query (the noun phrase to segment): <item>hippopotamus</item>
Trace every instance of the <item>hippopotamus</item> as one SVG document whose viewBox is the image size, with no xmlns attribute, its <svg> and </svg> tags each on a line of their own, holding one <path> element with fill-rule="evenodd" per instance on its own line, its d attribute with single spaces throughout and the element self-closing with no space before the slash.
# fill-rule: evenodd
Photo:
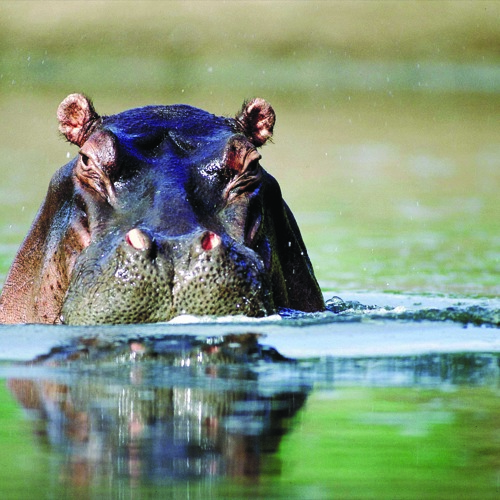
<svg viewBox="0 0 500 500">
<path fill-rule="evenodd" d="M 7 276 L 0 299 L 0 323 L 37 323 L 78 325 L 164 322 L 180 315 L 245 315 L 251 317 L 267 316 L 285 308 L 311 312 L 325 309 L 324 301 L 296 221 L 282 196 L 278 182 L 261 166 L 259 149 L 272 137 L 275 120 L 274 109 L 264 99 L 256 98 L 246 102 L 234 118 L 222 117 L 188 105 L 150 105 L 109 116 L 99 115 L 90 99 L 81 94 L 70 94 L 58 107 L 59 130 L 69 142 L 79 147 L 78 155 L 57 171 L 52 178 L 46 196 Z"/>
</svg>

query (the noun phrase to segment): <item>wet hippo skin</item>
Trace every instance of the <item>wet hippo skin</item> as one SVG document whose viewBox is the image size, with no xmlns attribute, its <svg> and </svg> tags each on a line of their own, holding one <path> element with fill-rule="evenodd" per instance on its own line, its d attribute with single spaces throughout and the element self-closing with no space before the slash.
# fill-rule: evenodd
<svg viewBox="0 0 500 500">
<path fill-rule="evenodd" d="M 311 311 L 324 310 L 324 302 L 295 219 L 282 197 L 278 182 L 261 167 L 258 149 L 272 136 L 275 119 L 274 110 L 265 100 L 257 98 L 245 103 L 235 118 L 219 117 L 188 105 L 150 106 L 130 110 L 111 116 L 99 116 L 88 97 L 73 93 L 61 103 L 57 113 L 60 130 L 67 140 L 80 148 L 77 156 L 56 172 L 51 181 L 46 198 L 14 260 L 0 298 L 0 321 L 4 323 L 45 323 L 88 324 L 161 322 L 182 314 L 265 316 L 283 308 Z"/>
</svg>

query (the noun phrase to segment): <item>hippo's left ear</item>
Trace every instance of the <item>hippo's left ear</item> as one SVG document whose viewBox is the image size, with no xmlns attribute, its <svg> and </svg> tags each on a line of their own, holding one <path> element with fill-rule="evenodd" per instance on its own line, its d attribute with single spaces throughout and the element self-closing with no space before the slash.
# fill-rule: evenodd
<svg viewBox="0 0 500 500">
<path fill-rule="evenodd" d="M 86 141 L 93 129 L 97 121 L 100 117 L 95 110 L 91 101 L 85 96 L 81 94 L 71 94 L 62 101 L 57 110 L 57 115 L 59 122 L 59 131 L 66 137 L 68 141 L 81 147 Z"/>
<path fill-rule="evenodd" d="M 257 147 L 262 146 L 272 135 L 276 118 L 275 113 L 272 107 L 268 102 L 261 98 L 256 98 L 244 103 L 242 108 L 236 117 L 238 124 L 249 140 Z"/>
</svg>

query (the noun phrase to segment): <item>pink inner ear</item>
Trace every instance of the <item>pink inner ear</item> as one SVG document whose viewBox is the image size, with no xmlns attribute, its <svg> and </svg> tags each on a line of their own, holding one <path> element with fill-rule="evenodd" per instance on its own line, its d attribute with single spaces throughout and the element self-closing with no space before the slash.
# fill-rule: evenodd
<svg viewBox="0 0 500 500">
<path fill-rule="evenodd" d="M 68 141 L 79 146 L 83 145 L 83 141 L 80 141 L 79 138 L 81 134 L 81 127 L 78 127 L 75 121 L 65 123 L 61 123 L 59 127 L 60 132 L 66 137 Z"/>
<path fill-rule="evenodd" d="M 71 94 L 65 99 L 60 104 L 57 111 L 57 115 L 59 122 L 59 130 L 69 141 L 81 147 L 87 138 L 85 132 L 91 128 L 91 124 L 100 117 L 95 111 L 91 102 L 84 96 L 80 94 Z"/>
<path fill-rule="evenodd" d="M 275 122 L 275 113 L 272 107 L 268 102 L 261 98 L 255 98 L 245 105 L 243 110 L 237 117 L 237 119 L 242 126 L 248 136 L 256 146 L 262 146 L 272 135 Z"/>
<path fill-rule="evenodd" d="M 255 135 L 258 135 L 258 137 L 264 144 L 272 135 L 273 125 L 270 121 L 270 118 L 266 116 L 257 122 L 255 128 Z"/>
</svg>

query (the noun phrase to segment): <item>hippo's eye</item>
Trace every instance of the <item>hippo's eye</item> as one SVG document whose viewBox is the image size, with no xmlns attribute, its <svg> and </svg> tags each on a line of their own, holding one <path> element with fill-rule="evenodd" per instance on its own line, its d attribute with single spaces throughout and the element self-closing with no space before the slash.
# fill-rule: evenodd
<svg viewBox="0 0 500 500">
<path fill-rule="evenodd" d="M 255 191 L 262 179 L 262 169 L 259 162 L 261 158 L 260 154 L 254 149 L 248 151 L 243 160 L 243 162 L 238 165 L 237 175 L 228 183 L 223 193 L 224 198 L 229 202 L 233 200 L 241 194 L 245 192 Z"/>
<path fill-rule="evenodd" d="M 260 154 L 259 157 L 256 158 L 251 161 L 246 165 L 245 172 L 249 175 L 255 174 L 259 171 L 260 167 L 260 163 L 259 162 L 260 158 Z"/>
<path fill-rule="evenodd" d="M 80 151 L 80 156 L 82 163 L 86 166 L 88 166 L 90 161 L 89 157 Z"/>
<path fill-rule="evenodd" d="M 96 158 L 82 151 L 79 151 L 80 161 L 77 167 L 77 175 L 80 181 L 85 185 L 91 188 L 112 205 L 115 203 L 115 191 L 112 180 L 109 178 L 109 173 L 113 165 L 114 164 L 96 163 L 103 158 Z"/>
<path fill-rule="evenodd" d="M 249 150 L 245 157 L 241 166 L 241 170 L 240 172 L 241 176 L 249 177 L 260 176 L 261 171 L 261 167 L 260 162 L 261 156 L 256 149 L 251 149 L 253 150 Z"/>
</svg>

